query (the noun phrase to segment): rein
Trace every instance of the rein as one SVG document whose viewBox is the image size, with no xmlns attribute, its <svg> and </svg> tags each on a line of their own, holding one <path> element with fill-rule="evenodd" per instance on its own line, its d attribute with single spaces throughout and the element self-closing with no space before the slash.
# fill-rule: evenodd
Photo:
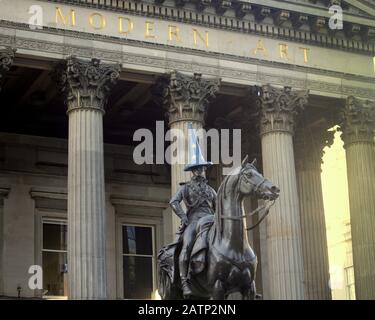
<svg viewBox="0 0 375 320">
<path fill-rule="evenodd" d="M 251 230 L 258 226 L 265 218 L 269 213 L 269 209 L 274 205 L 275 201 L 276 200 L 272 200 L 272 202 L 267 204 L 262 205 L 264 206 L 259 207 L 251 212 L 240 216 L 225 216 L 227 217 L 222 216 L 221 219 L 233 220 L 238 221 L 243 219 L 247 217 L 247 216 L 251 216 L 250 217 L 263 210 L 264 210 L 264 213 L 258 221 L 253 225 L 245 229 L 247 230 Z"/>
</svg>

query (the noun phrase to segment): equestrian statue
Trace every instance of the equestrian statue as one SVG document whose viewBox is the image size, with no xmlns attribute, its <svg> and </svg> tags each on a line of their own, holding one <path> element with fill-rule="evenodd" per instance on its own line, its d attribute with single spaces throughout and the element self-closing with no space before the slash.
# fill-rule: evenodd
<svg viewBox="0 0 375 320">
<path fill-rule="evenodd" d="M 159 293 L 162 299 L 209 299 L 222 300 L 227 298 L 230 293 L 240 292 L 243 299 L 256 299 L 255 279 L 257 263 L 257 258 L 249 244 L 247 236 L 247 231 L 257 226 L 267 215 L 270 207 L 278 197 L 280 191 L 277 187 L 258 172 L 254 161 L 250 164 L 246 155 L 241 166 L 225 177 L 219 188 L 217 195 L 214 189 L 208 185 L 205 175 L 206 169 L 214 164 L 204 160 L 196 136 L 190 124 L 189 129 L 189 163 L 184 170 L 193 172 L 190 182 L 182 183 L 180 188 L 170 201 L 170 205 L 175 214 L 181 218 L 181 225 L 174 242 L 162 248 L 158 253 Z M 265 204 L 249 214 L 244 214 L 242 205 L 243 197 L 253 195 L 260 199 L 264 199 Z M 251 227 L 247 227 L 244 218 L 255 213 L 260 214 L 257 223 Z M 186 212 L 181 205 L 182 201 L 185 205 Z"/>
</svg>

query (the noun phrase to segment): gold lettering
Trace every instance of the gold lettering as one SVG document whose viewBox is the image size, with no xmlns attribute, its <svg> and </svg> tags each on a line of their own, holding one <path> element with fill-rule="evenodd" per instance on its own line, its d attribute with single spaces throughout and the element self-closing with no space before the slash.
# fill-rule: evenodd
<svg viewBox="0 0 375 320">
<path fill-rule="evenodd" d="M 208 31 L 205 31 L 205 38 L 201 35 L 197 29 L 193 28 L 193 32 L 194 42 L 195 46 L 197 46 L 198 41 L 198 37 L 201 41 L 203 41 L 207 49 L 209 46 L 209 44 Z"/>
<path fill-rule="evenodd" d="M 156 37 L 155 35 L 151 34 L 154 30 L 154 22 L 148 21 L 146 21 L 145 24 L 145 38 L 151 38 L 155 39 Z"/>
<path fill-rule="evenodd" d="M 310 49 L 303 47 L 299 47 L 299 49 L 303 50 L 304 59 L 304 63 L 308 63 L 308 52 Z"/>
<path fill-rule="evenodd" d="M 260 50 L 262 52 L 264 56 L 267 56 L 268 55 L 268 51 L 267 50 L 264 46 L 262 39 L 260 39 L 257 41 L 257 45 L 255 49 L 254 48 L 254 52 L 255 56 Z"/>
<path fill-rule="evenodd" d="M 100 30 L 106 27 L 106 20 L 104 16 L 99 13 L 94 13 L 89 16 L 89 24 L 96 30 Z M 100 22 L 99 26 L 95 25 L 94 21 L 94 17 L 99 17 L 100 21 Z"/>
<path fill-rule="evenodd" d="M 127 35 L 133 30 L 134 26 L 134 25 L 131 19 L 129 18 L 119 17 L 118 20 L 118 27 L 119 33 L 126 35 Z M 123 20 L 126 20 L 127 22 L 127 30 L 124 30 L 123 25 Z"/>
<path fill-rule="evenodd" d="M 65 17 L 62 12 L 60 7 L 56 7 L 55 14 L 55 23 L 58 24 L 59 24 L 59 19 L 63 24 L 65 26 L 70 23 L 71 26 L 75 26 L 76 24 L 76 19 L 75 10 L 71 9 L 70 12 L 70 18 L 68 14 L 66 17 Z"/>
<path fill-rule="evenodd" d="M 288 54 L 288 45 L 286 44 L 280 43 L 279 46 L 279 50 L 280 58 L 285 58 L 287 60 L 289 59 Z"/>
<path fill-rule="evenodd" d="M 180 31 L 178 27 L 174 25 L 169 25 L 168 28 L 168 37 L 169 41 L 172 41 L 173 39 L 174 36 L 176 41 L 177 42 L 181 42 L 179 31 L 180 33 Z"/>
</svg>

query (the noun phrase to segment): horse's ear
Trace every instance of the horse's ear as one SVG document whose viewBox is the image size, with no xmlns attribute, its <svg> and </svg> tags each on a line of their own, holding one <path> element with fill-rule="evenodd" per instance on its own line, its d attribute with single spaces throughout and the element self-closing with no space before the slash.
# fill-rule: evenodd
<svg viewBox="0 0 375 320">
<path fill-rule="evenodd" d="M 245 167 L 246 163 L 247 165 L 248 159 L 248 155 L 246 155 L 242 162 L 241 166 L 244 167 Z"/>
<path fill-rule="evenodd" d="M 252 164 L 255 168 L 257 165 L 257 161 L 255 157 L 251 163 L 251 166 Z"/>
</svg>

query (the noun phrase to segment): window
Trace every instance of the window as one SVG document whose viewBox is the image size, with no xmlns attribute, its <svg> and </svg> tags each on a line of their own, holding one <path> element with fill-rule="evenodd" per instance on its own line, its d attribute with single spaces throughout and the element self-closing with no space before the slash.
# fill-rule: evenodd
<svg viewBox="0 0 375 320">
<path fill-rule="evenodd" d="M 153 227 L 147 226 L 123 225 L 122 228 L 122 248 L 123 268 L 124 298 L 127 299 L 151 299 L 154 288 L 153 287 L 154 272 L 155 268 L 154 241 L 154 231 Z"/>
<path fill-rule="evenodd" d="M 43 287 L 44 295 L 51 296 L 67 296 L 67 279 L 66 275 L 67 257 L 67 226 L 65 221 L 51 220 L 43 220 L 42 249 L 42 257 L 43 279 Z"/>
<path fill-rule="evenodd" d="M 349 268 L 345 268 L 345 272 L 346 290 L 346 298 L 349 300 L 355 300 L 355 293 L 354 274 L 354 268 L 352 267 L 347 267 Z"/>
</svg>

